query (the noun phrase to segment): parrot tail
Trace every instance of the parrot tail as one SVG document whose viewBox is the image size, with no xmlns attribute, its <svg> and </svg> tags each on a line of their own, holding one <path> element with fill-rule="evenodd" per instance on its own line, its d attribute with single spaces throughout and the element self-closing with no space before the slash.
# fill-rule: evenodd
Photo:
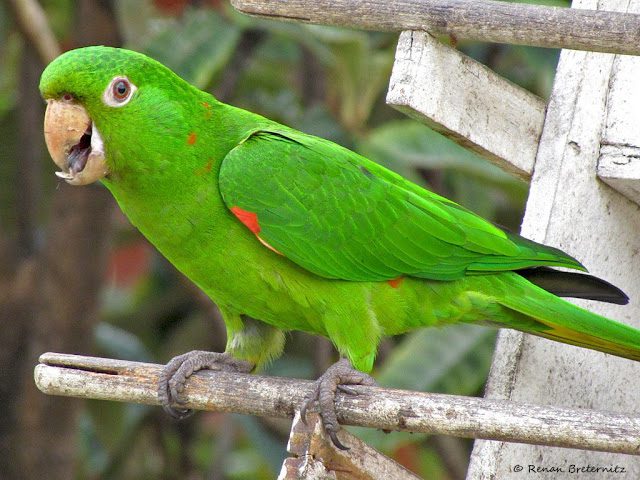
<svg viewBox="0 0 640 480">
<path fill-rule="evenodd" d="M 580 273 L 555 270 L 548 267 L 535 267 L 515 271 L 516 273 L 543 289 L 557 296 L 587 299 L 616 304 L 625 305 L 629 302 L 629 298 L 622 290 L 608 282 L 592 275 Z"/>
<path fill-rule="evenodd" d="M 495 326 L 511 328 L 553 340 L 599 351 L 626 358 L 640 361 L 640 330 L 591 312 L 566 301 L 540 287 L 521 276 L 516 277 L 523 288 L 524 295 L 506 295 L 495 300 L 507 311 L 503 321 L 493 319 L 490 323 Z"/>
</svg>

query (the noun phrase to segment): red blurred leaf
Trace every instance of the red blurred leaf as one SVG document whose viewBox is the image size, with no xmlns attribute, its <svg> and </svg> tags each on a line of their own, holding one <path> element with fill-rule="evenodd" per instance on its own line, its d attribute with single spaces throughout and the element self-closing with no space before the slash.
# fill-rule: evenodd
<svg viewBox="0 0 640 480">
<path fill-rule="evenodd" d="M 107 279 L 118 287 L 125 288 L 135 285 L 140 279 L 146 275 L 150 268 L 152 255 L 152 247 L 145 241 L 141 240 L 134 243 L 127 244 L 119 247 L 114 251 L 109 259 L 107 270 Z"/>
</svg>

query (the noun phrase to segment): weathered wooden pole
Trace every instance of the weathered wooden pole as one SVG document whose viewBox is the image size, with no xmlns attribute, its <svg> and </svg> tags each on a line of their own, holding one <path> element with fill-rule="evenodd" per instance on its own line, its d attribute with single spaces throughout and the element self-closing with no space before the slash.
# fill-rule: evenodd
<svg viewBox="0 0 640 480">
<path fill-rule="evenodd" d="M 635 417 L 590 410 L 575 410 L 496 400 L 361 386 L 356 388 L 360 394 L 356 396 L 337 394 L 338 417 L 342 424 L 364 426 L 378 429 L 446 434 L 471 438 L 481 438 L 610 451 L 640 455 L 640 415 Z M 35 382 L 42 391 L 49 394 L 158 405 L 157 382 L 162 366 L 144 363 L 61 354 L 48 353 L 41 356 L 40 363 L 35 370 Z M 201 371 L 188 380 L 185 392 L 188 408 L 276 417 L 293 417 L 312 385 L 312 381 L 232 373 Z"/>
</svg>

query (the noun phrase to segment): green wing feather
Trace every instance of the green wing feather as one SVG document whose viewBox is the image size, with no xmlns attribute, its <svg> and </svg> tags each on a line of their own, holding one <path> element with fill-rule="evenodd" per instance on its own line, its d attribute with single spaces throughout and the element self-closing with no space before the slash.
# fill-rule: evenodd
<svg viewBox="0 0 640 480">
<path fill-rule="evenodd" d="M 426 190 L 357 154 L 326 140 L 285 129 L 270 131 L 256 131 L 224 157 L 219 176 L 220 190 L 227 208 L 237 207 L 256 214 L 260 228 L 259 237 L 292 261 L 315 274 L 329 278 L 362 281 L 386 280 L 406 275 L 438 280 L 453 280 L 472 273 L 504 271 L 542 265 L 585 269 L 579 262 L 560 251 L 505 232 L 480 217 L 451 201 Z"/>
</svg>

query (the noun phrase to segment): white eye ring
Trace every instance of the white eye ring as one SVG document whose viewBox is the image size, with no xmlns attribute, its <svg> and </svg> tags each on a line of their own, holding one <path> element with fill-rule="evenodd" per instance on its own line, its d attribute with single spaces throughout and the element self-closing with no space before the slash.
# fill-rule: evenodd
<svg viewBox="0 0 640 480">
<path fill-rule="evenodd" d="M 127 104 L 133 96 L 137 88 L 133 83 L 129 81 L 127 77 L 122 76 L 118 76 L 113 78 L 103 93 L 103 102 L 107 105 L 113 107 L 121 107 Z"/>
</svg>

